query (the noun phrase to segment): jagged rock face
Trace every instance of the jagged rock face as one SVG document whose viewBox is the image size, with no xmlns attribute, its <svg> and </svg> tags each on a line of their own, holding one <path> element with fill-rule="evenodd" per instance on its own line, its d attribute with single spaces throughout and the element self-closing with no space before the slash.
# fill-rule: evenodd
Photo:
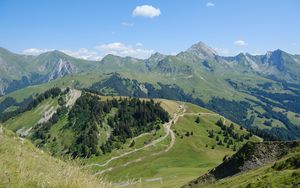
<svg viewBox="0 0 300 188">
<path fill-rule="evenodd" d="M 151 55 L 151 57 L 146 60 L 145 59 L 145 63 L 149 70 L 151 70 L 156 66 L 157 66 L 158 63 L 163 60 L 163 59 L 167 56 L 159 53 L 154 53 L 156 54 Z"/>
<path fill-rule="evenodd" d="M 75 67 L 66 59 L 59 59 L 59 60 L 50 73 L 48 74 L 47 79 L 48 82 L 57 78 L 74 73 L 75 71 Z"/>
<path fill-rule="evenodd" d="M 275 67 L 280 71 L 284 71 L 284 63 L 282 57 L 282 51 L 278 50 L 275 51 L 270 53 L 267 53 L 265 57 L 264 62 L 265 63 L 270 64 L 268 65 L 273 66 Z"/>
<path fill-rule="evenodd" d="M 242 147 L 238 152 L 218 166 L 210 171 L 210 172 L 204 175 L 184 186 L 185 187 L 199 187 L 207 183 L 211 183 L 220 179 L 224 178 L 249 170 L 274 162 L 281 158 L 288 153 L 291 149 L 299 146 L 299 142 L 295 141 L 291 142 L 267 142 L 255 143 L 249 142 Z"/>
</svg>

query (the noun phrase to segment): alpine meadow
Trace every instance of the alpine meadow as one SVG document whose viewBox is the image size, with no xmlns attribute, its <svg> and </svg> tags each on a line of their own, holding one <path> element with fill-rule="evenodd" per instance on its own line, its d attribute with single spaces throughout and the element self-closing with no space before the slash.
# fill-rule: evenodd
<svg viewBox="0 0 300 188">
<path fill-rule="evenodd" d="M 50 0 L 40 1 L 2 0 L 0 6 L 0 187 L 55 187 L 62 188 L 109 187 L 147 188 L 168 187 L 211 187 L 215 188 L 300 187 L 300 36 L 300 2 L 295 0 L 279 1 L 238 1 L 202 0 L 180 1 L 136 0 L 90 1 Z"/>
</svg>

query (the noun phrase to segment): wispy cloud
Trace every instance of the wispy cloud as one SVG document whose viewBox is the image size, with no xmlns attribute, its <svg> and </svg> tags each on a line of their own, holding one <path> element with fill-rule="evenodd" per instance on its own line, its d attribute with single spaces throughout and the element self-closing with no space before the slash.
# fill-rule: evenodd
<svg viewBox="0 0 300 188">
<path fill-rule="evenodd" d="M 215 51 L 220 55 L 229 55 L 230 53 L 230 51 L 228 49 L 224 48 L 214 48 Z"/>
<path fill-rule="evenodd" d="M 64 49 L 59 51 L 71 56 L 74 57 L 87 60 L 92 60 L 96 61 L 100 60 L 106 55 L 111 54 L 124 57 L 127 56 L 143 59 L 149 58 L 155 51 L 153 50 L 144 48 L 142 43 L 139 42 L 133 45 L 130 45 L 119 42 L 112 42 L 114 43 L 103 44 L 97 45 L 94 50 L 92 50 L 85 48 L 81 48 L 77 50 Z M 23 54 L 30 55 L 38 55 L 49 51 L 53 51 L 55 49 L 47 49 L 29 48 L 29 49 L 22 50 Z"/>
<path fill-rule="evenodd" d="M 69 55 L 74 57 L 83 59 L 88 60 L 93 60 L 98 61 L 96 60 L 101 60 L 103 57 L 96 52 L 94 51 L 89 50 L 85 48 L 80 48 L 80 49 L 75 51 L 69 50 L 60 50 L 63 52 Z"/>
<path fill-rule="evenodd" d="M 245 46 L 249 44 L 243 40 L 238 40 L 234 42 L 234 44 L 240 46 Z"/>
<path fill-rule="evenodd" d="M 48 52 L 49 51 L 53 51 L 53 49 L 44 49 L 32 48 L 28 48 L 30 49 L 26 49 L 22 51 L 23 54 L 30 55 L 38 55 L 42 53 Z"/>
<path fill-rule="evenodd" d="M 143 44 L 139 42 L 135 44 L 136 46 L 141 47 L 143 46 Z"/>
<path fill-rule="evenodd" d="M 114 42 L 112 43 L 104 44 L 96 46 L 96 48 L 99 52 L 101 54 L 104 56 L 104 55 L 111 54 L 120 56 L 124 57 L 126 56 L 130 56 L 143 59 L 150 57 L 150 55 L 154 53 L 154 50 L 142 48 L 142 46 L 140 46 L 141 43 L 138 45 L 133 46 L 118 42 Z"/>
<path fill-rule="evenodd" d="M 135 16 L 147 17 L 151 18 L 159 16 L 161 13 L 160 9 L 158 8 L 156 8 L 151 5 L 140 5 L 142 6 L 137 6 L 133 11 L 132 15 Z"/>
<path fill-rule="evenodd" d="M 215 5 L 215 4 L 211 2 L 207 2 L 206 5 L 208 7 L 214 7 Z"/>
<path fill-rule="evenodd" d="M 128 23 L 130 22 L 122 22 L 121 25 L 127 27 L 133 27 L 134 25 L 134 23 L 132 22 Z"/>
</svg>

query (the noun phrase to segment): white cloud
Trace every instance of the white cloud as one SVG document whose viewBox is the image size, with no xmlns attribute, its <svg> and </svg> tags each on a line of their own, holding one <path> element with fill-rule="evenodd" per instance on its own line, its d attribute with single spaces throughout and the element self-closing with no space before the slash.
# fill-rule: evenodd
<svg viewBox="0 0 300 188">
<path fill-rule="evenodd" d="M 248 43 L 247 43 L 243 40 L 238 40 L 234 42 L 235 45 L 244 46 L 248 45 Z"/>
<path fill-rule="evenodd" d="M 250 54 L 255 56 L 258 55 L 264 55 L 264 53 L 260 52 L 254 52 L 252 53 Z"/>
<path fill-rule="evenodd" d="M 79 58 L 87 60 L 100 60 L 103 58 L 97 52 L 88 50 L 89 49 L 84 48 L 80 48 L 80 49 L 76 51 L 65 49 L 67 50 L 58 50 L 64 53 L 73 57 Z M 34 48 L 31 48 L 23 50 L 23 54 L 30 55 L 39 55 L 46 52 L 50 51 L 54 51 L 54 49 L 42 49 Z"/>
<path fill-rule="evenodd" d="M 85 48 L 80 48 L 80 49 L 76 51 L 68 50 L 60 50 L 63 52 L 69 55 L 74 57 L 83 59 L 88 60 L 93 60 L 97 61 L 102 59 L 103 57 L 96 52 L 95 51 L 91 51 Z"/>
<path fill-rule="evenodd" d="M 132 22 L 130 23 L 126 22 L 122 22 L 121 25 L 124 26 L 129 27 L 133 27 L 134 25 L 134 23 Z"/>
<path fill-rule="evenodd" d="M 42 53 L 48 52 L 49 51 L 53 51 L 53 49 L 42 49 L 34 48 L 31 48 L 23 50 L 23 53 L 27 55 L 38 55 Z"/>
<path fill-rule="evenodd" d="M 214 48 L 215 51 L 220 55 L 229 55 L 230 53 L 230 51 L 228 49 L 224 48 Z"/>
<path fill-rule="evenodd" d="M 215 4 L 211 2 L 207 2 L 206 5 L 208 7 L 214 7 L 215 5 Z"/>
<path fill-rule="evenodd" d="M 160 9 L 158 8 L 156 8 L 150 5 L 141 5 L 143 6 L 138 6 L 134 9 L 132 14 L 134 15 L 132 16 L 139 16 L 152 18 L 160 15 L 161 13 Z"/>
<path fill-rule="evenodd" d="M 73 57 L 88 60 L 100 61 L 105 55 L 111 54 L 124 57 L 127 56 L 135 57 L 136 58 L 145 59 L 151 56 L 154 52 L 154 50 L 147 49 L 143 48 L 143 44 L 141 43 L 137 43 L 134 45 L 127 45 L 123 43 L 117 42 L 112 43 L 104 44 L 96 46 L 96 50 L 90 50 L 86 48 L 81 48 L 77 50 L 73 50 L 67 49 L 59 50 L 62 52 Z M 53 51 L 53 49 L 46 49 L 31 48 L 23 50 L 23 53 L 29 55 L 38 55 L 49 51 Z"/>
<path fill-rule="evenodd" d="M 104 56 L 108 54 L 111 54 L 124 57 L 126 56 L 130 56 L 143 59 L 150 57 L 150 55 L 154 53 L 154 51 L 153 50 L 145 49 L 140 46 L 136 45 L 134 46 L 128 45 L 118 42 L 113 42 L 115 43 L 104 44 L 96 46 L 96 48 L 100 53 L 100 54 Z"/>
</svg>

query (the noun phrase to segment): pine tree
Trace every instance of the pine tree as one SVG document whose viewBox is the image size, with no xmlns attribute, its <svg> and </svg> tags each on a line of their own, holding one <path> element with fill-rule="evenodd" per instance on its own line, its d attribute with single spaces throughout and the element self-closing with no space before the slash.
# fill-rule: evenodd
<svg viewBox="0 0 300 188">
<path fill-rule="evenodd" d="M 135 146 L 135 140 L 133 140 L 130 145 L 129 147 L 131 147 Z"/>
<path fill-rule="evenodd" d="M 233 146 L 233 151 L 236 151 L 236 145 Z"/>
<path fill-rule="evenodd" d="M 195 122 L 199 124 L 200 123 L 200 119 L 198 115 L 195 121 Z"/>
</svg>

